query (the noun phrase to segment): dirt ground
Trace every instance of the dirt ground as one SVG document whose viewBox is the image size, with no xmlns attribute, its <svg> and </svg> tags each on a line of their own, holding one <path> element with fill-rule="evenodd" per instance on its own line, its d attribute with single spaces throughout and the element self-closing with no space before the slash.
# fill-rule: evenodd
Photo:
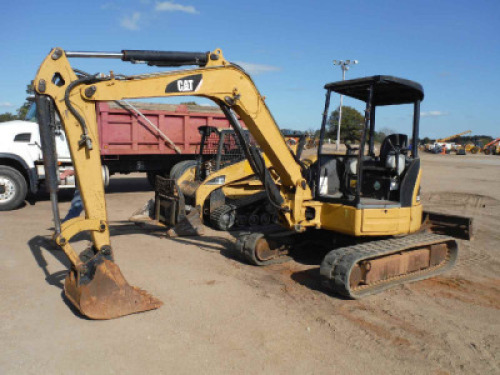
<svg viewBox="0 0 500 375">
<path fill-rule="evenodd" d="M 423 202 L 428 208 L 474 216 L 476 233 L 474 242 L 460 241 L 461 250 L 457 266 L 445 275 L 407 285 L 358 301 L 345 300 L 327 293 L 320 287 L 318 266 L 321 258 L 296 259 L 286 264 L 260 268 L 244 264 L 235 258 L 231 239 L 220 237 L 215 231 L 199 238 L 166 239 L 127 223 L 127 218 L 152 195 L 144 177 L 114 178 L 106 196 L 117 262 L 130 283 L 147 290 L 165 303 L 159 310 L 108 321 L 92 321 L 82 318 L 69 307 L 62 294 L 62 285 L 68 265 L 63 253 L 53 248 L 49 242 L 51 222 L 50 204 L 47 198 L 18 210 L 0 213 L 0 374 L 193 374 L 251 373 L 302 374 L 500 374 L 500 156 L 425 155 L 423 159 Z M 60 211 L 67 212 L 71 196 L 66 195 Z M 84 247 L 87 241 L 81 240 L 77 245 Z"/>
</svg>

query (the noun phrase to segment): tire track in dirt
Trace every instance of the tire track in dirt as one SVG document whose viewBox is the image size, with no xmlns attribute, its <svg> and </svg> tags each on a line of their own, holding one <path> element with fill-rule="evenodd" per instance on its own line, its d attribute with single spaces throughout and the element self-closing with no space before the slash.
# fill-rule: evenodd
<svg viewBox="0 0 500 375">
<path fill-rule="evenodd" d="M 471 241 L 460 241 L 459 261 L 455 267 L 457 269 L 465 267 L 469 267 L 477 264 L 489 266 L 499 261 L 490 250 L 497 245 L 500 240 L 500 232 L 497 225 L 500 221 L 500 201 L 492 197 L 480 194 L 464 193 L 448 191 L 425 193 L 421 197 L 425 208 L 434 211 L 473 217 L 474 239 Z"/>
<path fill-rule="evenodd" d="M 439 297 L 456 300 L 463 303 L 485 307 L 500 310 L 500 280 L 496 279 L 487 279 L 484 281 L 473 281 L 457 276 L 451 277 L 439 276 L 430 279 L 424 280 L 413 285 L 413 289 L 433 297 Z"/>
<path fill-rule="evenodd" d="M 361 339 L 368 342 L 382 340 L 386 341 L 392 347 L 396 347 L 414 352 L 415 348 L 420 346 L 425 342 L 432 341 L 432 335 L 424 328 L 418 326 L 408 319 L 400 317 L 390 312 L 390 308 L 378 306 L 369 301 L 361 301 L 345 300 L 337 296 L 332 296 L 322 289 L 319 277 L 319 271 L 317 267 L 307 267 L 293 262 L 284 264 L 271 266 L 266 268 L 266 274 L 257 280 L 253 278 L 251 283 L 263 293 L 272 298 L 280 298 L 286 306 L 291 306 L 303 316 L 306 316 L 337 333 L 339 332 L 339 318 L 348 323 L 351 328 L 345 328 L 345 332 L 353 331 L 367 335 L 370 339 Z"/>
</svg>

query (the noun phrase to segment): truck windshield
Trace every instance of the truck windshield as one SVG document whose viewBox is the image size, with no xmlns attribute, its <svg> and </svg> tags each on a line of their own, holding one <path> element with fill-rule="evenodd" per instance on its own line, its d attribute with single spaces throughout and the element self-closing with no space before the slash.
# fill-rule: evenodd
<svg viewBox="0 0 500 375">
<path fill-rule="evenodd" d="M 24 120 L 27 121 L 33 122 L 37 122 L 36 111 L 36 103 L 34 102 L 32 102 L 27 112 Z"/>
</svg>

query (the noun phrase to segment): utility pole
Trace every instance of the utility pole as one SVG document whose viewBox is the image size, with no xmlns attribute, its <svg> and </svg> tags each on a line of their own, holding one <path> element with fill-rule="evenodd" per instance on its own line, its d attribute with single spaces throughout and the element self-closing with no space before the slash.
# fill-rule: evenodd
<svg viewBox="0 0 500 375">
<path fill-rule="evenodd" d="M 342 70 L 342 78 L 343 82 L 345 79 L 345 74 L 348 69 L 349 71 L 349 68 L 351 64 L 353 65 L 358 64 L 358 60 L 334 60 L 333 62 L 335 66 L 340 66 Z M 337 129 L 336 150 L 339 150 L 340 142 L 340 129 L 341 125 L 342 113 L 343 95 L 340 95 L 339 117 L 338 125 Z"/>
</svg>

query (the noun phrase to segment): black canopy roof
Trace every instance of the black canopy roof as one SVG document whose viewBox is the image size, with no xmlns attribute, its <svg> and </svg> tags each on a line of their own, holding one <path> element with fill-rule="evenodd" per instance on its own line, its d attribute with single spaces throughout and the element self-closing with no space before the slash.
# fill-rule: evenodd
<svg viewBox="0 0 500 375">
<path fill-rule="evenodd" d="M 335 82 L 326 84 L 325 88 L 343 95 L 349 96 L 366 102 L 368 99 L 370 86 L 374 85 L 373 105 L 386 105 L 412 103 L 418 100 L 423 100 L 424 95 L 423 88 L 419 83 L 401 78 L 390 76 L 378 75 L 374 76 Z"/>
</svg>

